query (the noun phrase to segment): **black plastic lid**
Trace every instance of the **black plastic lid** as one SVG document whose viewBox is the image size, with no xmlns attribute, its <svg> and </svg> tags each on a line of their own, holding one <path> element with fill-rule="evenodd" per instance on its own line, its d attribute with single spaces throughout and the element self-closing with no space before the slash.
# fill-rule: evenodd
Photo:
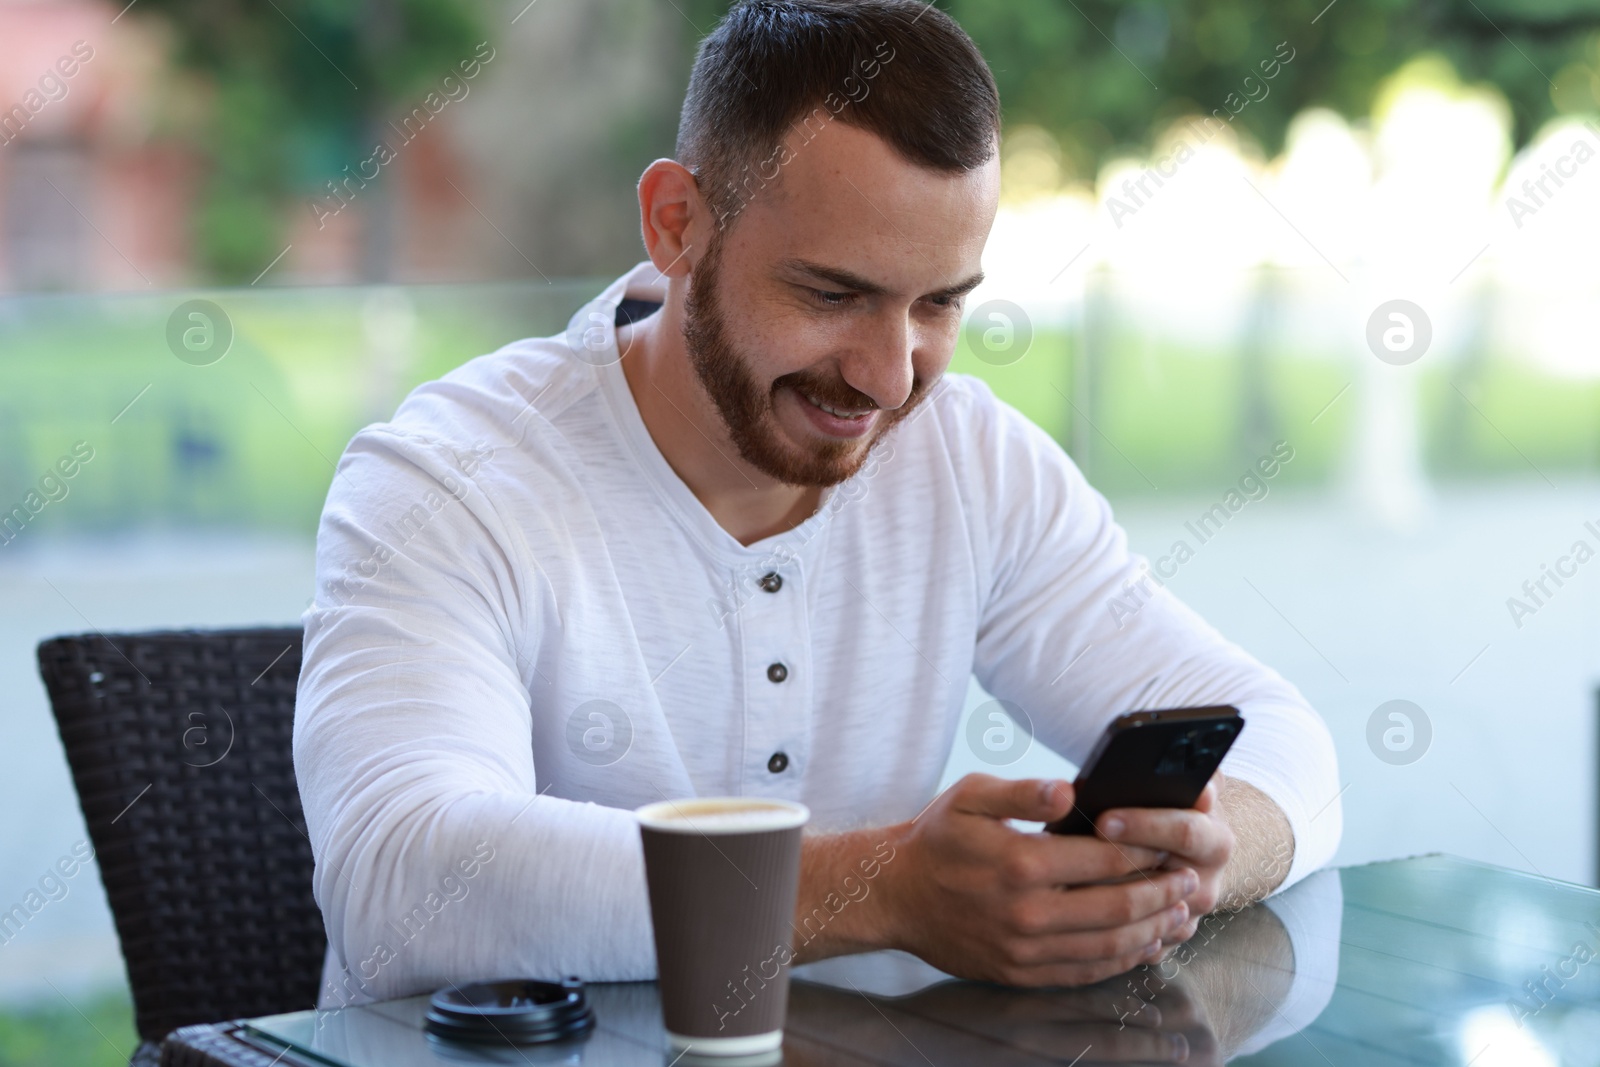
<svg viewBox="0 0 1600 1067">
<path fill-rule="evenodd" d="M 587 1002 L 581 980 L 572 975 L 557 982 L 523 979 L 511 979 L 448 987 L 433 994 L 425 1021 L 428 1033 L 452 1040 L 493 1044 L 526 1044 L 555 1041 L 585 1033 L 594 1027 L 594 1015 Z"/>
</svg>

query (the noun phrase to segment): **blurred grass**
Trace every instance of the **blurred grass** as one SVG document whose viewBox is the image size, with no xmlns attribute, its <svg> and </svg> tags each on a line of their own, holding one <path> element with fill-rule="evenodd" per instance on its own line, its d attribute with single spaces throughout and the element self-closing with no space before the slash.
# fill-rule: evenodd
<svg viewBox="0 0 1600 1067">
<path fill-rule="evenodd" d="M 976 357 L 969 330 L 952 361 L 952 369 L 980 376 L 1003 398 L 1061 442 L 1100 490 L 1110 495 L 1213 488 L 1231 483 L 1277 440 L 1288 440 L 1296 450 L 1294 464 L 1283 469 L 1283 482 L 1320 483 L 1332 474 L 1343 438 L 1344 422 L 1333 412 L 1313 425 L 1311 421 L 1349 379 L 1336 364 L 1310 359 L 1283 359 L 1273 368 L 1254 402 L 1263 414 L 1247 419 L 1251 393 L 1243 386 L 1240 362 L 1232 353 L 1128 336 L 1117 340 L 1114 357 L 1103 360 L 1091 370 L 1093 396 L 1084 398 L 1074 362 L 1084 358 L 1076 334 L 1058 329 L 1039 331 L 1025 357 L 1009 366 L 990 366 Z"/>
<path fill-rule="evenodd" d="M 47 505 L 28 527 L 110 529 L 129 525 L 219 524 L 308 532 L 314 529 L 338 457 L 357 428 L 388 416 L 409 388 L 516 338 L 558 332 L 573 310 L 600 287 L 579 281 L 550 287 L 526 285 L 432 287 L 407 291 L 415 307 L 416 329 L 394 366 L 370 358 L 363 328 L 368 290 L 184 293 L 150 297 L 49 297 L 12 299 L 0 320 L 0 513 L 7 512 L 76 441 L 86 440 L 97 454 L 69 484 L 68 506 Z M 181 302 L 196 296 L 218 303 L 236 331 L 227 356 L 206 367 L 183 363 L 166 347 L 166 319 Z"/>
<path fill-rule="evenodd" d="M 1337 475 L 1359 407 L 1358 367 L 1293 350 L 1277 352 L 1262 365 L 1247 369 L 1236 351 L 1144 337 L 1125 323 L 1108 346 L 1113 354 L 1092 367 L 1092 398 L 1075 395 L 1076 362 L 1085 358 L 1078 334 L 1065 329 L 1039 330 L 1023 359 L 1000 367 L 979 360 L 975 329 L 966 331 L 950 369 L 983 377 L 1000 396 L 1061 441 L 1096 486 L 1108 496 L 1225 488 L 1278 439 L 1292 444 L 1295 460 L 1283 468 L 1279 484 L 1325 484 Z M 1476 362 L 1424 365 L 1418 374 L 1417 396 L 1424 465 L 1436 480 L 1527 477 L 1600 468 L 1600 381 L 1575 381 L 1555 377 L 1510 353 L 1489 353 Z"/>
<path fill-rule="evenodd" d="M 416 325 L 402 357 L 386 357 L 371 344 L 371 317 L 393 312 L 396 293 L 361 289 L 228 291 L 131 296 L 9 298 L 0 308 L 0 515 L 9 510 L 76 441 L 87 440 L 97 455 L 69 485 L 69 503 L 50 504 L 28 525 L 30 538 L 52 530 L 211 525 L 312 533 L 338 457 L 357 428 L 388 417 L 408 389 L 512 340 L 559 333 L 574 310 L 606 284 L 598 280 L 406 288 Z M 1263 345 L 1212 346 L 1164 336 L 1125 315 L 1110 323 L 1091 367 L 1077 325 L 1040 328 L 1022 359 L 1001 367 L 979 360 L 975 326 L 962 336 L 951 369 L 974 374 L 1063 443 L 1098 488 L 1110 496 L 1176 491 L 1214 492 L 1231 483 L 1279 438 L 1296 449 L 1282 482 L 1324 485 L 1337 474 L 1359 407 L 1358 367 L 1314 352 Z M 1439 478 L 1526 477 L 1595 468 L 1600 457 L 1600 383 L 1559 381 L 1507 352 L 1485 352 L 1466 362 L 1427 364 L 1417 370 L 1425 465 Z M 236 328 L 232 349 L 216 364 L 194 367 L 175 358 L 165 341 L 168 315 L 193 295 L 218 302 Z"/>
<path fill-rule="evenodd" d="M 133 1021 L 131 1001 L 126 987 L 117 985 L 88 996 L 75 996 L 71 1004 L 52 993 L 49 999 L 25 1006 L 0 1006 L 0 1067 L 125 1067 L 138 1043 Z"/>
<path fill-rule="evenodd" d="M 1427 376 L 1420 398 L 1427 435 L 1426 459 L 1431 469 L 1446 477 L 1525 474 L 1532 468 L 1544 473 L 1592 469 L 1600 464 L 1600 382 L 1566 380 L 1536 373 L 1525 366 L 1500 357 L 1463 379 L 1459 376 L 1453 381 L 1438 373 Z"/>
</svg>

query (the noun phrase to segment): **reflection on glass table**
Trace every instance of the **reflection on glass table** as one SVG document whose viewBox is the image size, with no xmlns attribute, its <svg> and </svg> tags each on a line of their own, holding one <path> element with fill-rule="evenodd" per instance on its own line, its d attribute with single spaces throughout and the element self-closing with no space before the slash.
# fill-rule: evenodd
<svg viewBox="0 0 1600 1067">
<path fill-rule="evenodd" d="M 1447 1065 L 1451 1067 L 1600 1067 L 1600 892 L 1449 857 L 1431 856 L 1319 873 L 1259 906 L 1208 918 L 1194 939 L 1155 963 L 1090 987 L 1025 991 L 953 978 L 904 953 L 882 952 L 834 959 L 795 968 L 782 1061 L 786 1064 L 986 1065 L 1148 1063 L 1272 1065 Z M 655 985 L 647 983 L 591 983 L 598 1026 L 585 1040 L 499 1051 L 451 1046 L 423 1033 L 426 995 L 320 1014 L 310 1011 L 253 1020 L 246 1033 L 285 1060 L 353 1067 L 506 1062 L 541 1064 L 670 1064 Z"/>
</svg>

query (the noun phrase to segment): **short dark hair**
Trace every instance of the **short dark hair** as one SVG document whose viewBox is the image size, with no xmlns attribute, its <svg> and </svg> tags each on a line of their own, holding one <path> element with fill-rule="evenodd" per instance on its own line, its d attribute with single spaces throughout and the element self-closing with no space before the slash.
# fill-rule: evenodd
<svg viewBox="0 0 1600 1067">
<path fill-rule="evenodd" d="M 786 157 L 778 158 L 782 139 L 793 125 L 809 133 L 834 118 L 879 136 L 907 161 L 953 174 L 980 166 L 992 157 L 1000 128 L 999 96 L 992 74 L 974 43 L 952 18 L 923 0 L 745 0 L 734 5 L 699 47 L 683 105 L 676 148 L 677 161 L 694 171 L 701 192 L 719 219 L 719 233 L 755 193 L 775 181 Z"/>
</svg>

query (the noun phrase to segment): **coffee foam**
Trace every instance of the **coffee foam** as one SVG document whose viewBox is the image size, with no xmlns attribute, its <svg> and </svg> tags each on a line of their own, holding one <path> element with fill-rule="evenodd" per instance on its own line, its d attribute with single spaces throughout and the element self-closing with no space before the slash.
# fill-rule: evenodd
<svg viewBox="0 0 1600 1067">
<path fill-rule="evenodd" d="M 706 834 L 729 834 L 759 832 L 788 829 L 804 825 L 809 818 L 809 810 L 800 803 L 762 798 L 726 797 L 671 800 L 647 805 L 635 811 L 642 825 L 660 831 Z"/>
</svg>

